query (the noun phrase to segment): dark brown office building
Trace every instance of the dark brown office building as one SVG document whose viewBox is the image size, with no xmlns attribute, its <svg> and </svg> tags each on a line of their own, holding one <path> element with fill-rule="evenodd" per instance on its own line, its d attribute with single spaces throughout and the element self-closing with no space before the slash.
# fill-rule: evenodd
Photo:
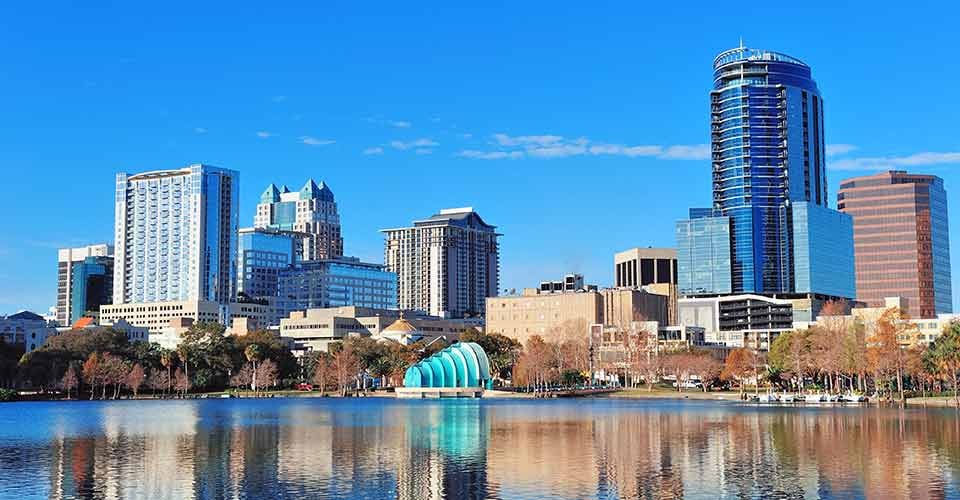
<svg viewBox="0 0 960 500">
<path fill-rule="evenodd" d="M 901 171 L 888 171 L 879 174 L 848 179 L 841 182 L 838 198 L 838 210 L 853 216 L 857 298 L 871 307 L 883 307 L 885 297 L 899 296 L 906 299 L 907 313 L 913 318 L 934 318 L 938 314 L 952 312 L 952 296 L 946 195 L 942 179 L 936 176 L 911 174 Z"/>
</svg>

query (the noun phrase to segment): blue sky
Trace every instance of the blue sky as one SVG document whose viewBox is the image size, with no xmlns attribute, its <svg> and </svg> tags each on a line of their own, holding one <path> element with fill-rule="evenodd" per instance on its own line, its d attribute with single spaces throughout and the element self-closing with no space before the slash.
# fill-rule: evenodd
<svg viewBox="0 0 960 500">
<path fill-rule="evenodd" d="M 894 3 L 858 9 L 834 2 L 771 3 L 755 9 L 717 9 L 717 3 L 682 8 L 666 3 L 582 3 L 484 2 L 476 5 L 336 2 L 167 2 L 150 7 L 125 2 L 77 5 L 21 2 L 0 5 L 0 167 L 5 183 L 0 203 L 5 228 L 0 243 L 0 314 L 26 308 L 43 312 L 55 300 L 56 248 L 112 240 L 114 173 L 169 168 L 204 162 L 241 171 L 241 225 L 251 225 L 257 196 L 271 181 L 300 187 L 309 176 L 330 184 L 340 205 L 346 253 L 382 262 L 381 228 L 402 226 L 445 207 L 471 206 L 503 232 L 501 286 L 519 288 L 571 271 L 583 272 L 589 282 L 612 283 L 612 253 L 634 246 L 674 246 L 673 221 L 710 202 L 710 166 L 702 145 L 709 141 L 708 108 L 712 57 L 743 39 L 747 45 L 786 52 L 809 63 L 825 99 L 826 138 L 836 153 L 829 161 L 830 197 L 842 178 L 894 167 L 943 176 L 954 221 L 960 219 L 960 153 L 956 6 Z M 960 297 L 960 261 L 955 255 L 953 277 Z M 951 223 L 951 247 L 959 248 L 960 229 Z"/>
</svg>

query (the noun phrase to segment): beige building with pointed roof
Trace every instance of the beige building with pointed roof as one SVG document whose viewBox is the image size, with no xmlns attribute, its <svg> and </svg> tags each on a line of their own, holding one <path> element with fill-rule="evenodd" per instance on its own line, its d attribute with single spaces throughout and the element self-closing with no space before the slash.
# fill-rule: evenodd
<svg viewBox="0 0 960 500">
<path fill-rule="evenodd" d="M 424 334 L 413 324 L 409 321 L 405 319 L 402 311 L 398 319 L 381 331 L 378 336 L 387 339 L 392 340 L 404 345 L 409 345 L 416 342 L 424 337 Z"/>
</svg>

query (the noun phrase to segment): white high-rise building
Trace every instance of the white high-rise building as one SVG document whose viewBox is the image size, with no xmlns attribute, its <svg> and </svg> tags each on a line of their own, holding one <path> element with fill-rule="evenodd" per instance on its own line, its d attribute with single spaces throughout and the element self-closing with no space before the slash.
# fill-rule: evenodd
<svg viewBox="0 0 960 500">
<path fill-rule="evenodd" d="M 432 217 L 414 222 L 413 227 L 381 230 L 385 235 L 385 259 L 386 269 L 398 275 L 399 309 L 418 310 L 435 316 L 450 318 L 484 315 L 485 299 L 497 295 L 499 284 L 499 250 L 495 226 L 487 225 L 472 208 L 443 209 Z"/>
<path fill-rule="evenodd" d="M 236 171 L 198 164 L 179 169 L 154 171 L 132 175 L 117 173 L 116 195 L 114 304 L 199 300 L 227 303 L 235 297 L 237 254 L 239 175 Z"/>
<path fill-rule="evenodd" d="M 113 264 L 113 246 L 105 243 L 75 248 L 63 248 L 58 250 L 58 275 L 57 298 L 55 309 L 56 322 L 62 326 L 67 326 L 89 311 L 97 311 L 100 305 L 109 304 L 112 298 Z"/>
</svg>

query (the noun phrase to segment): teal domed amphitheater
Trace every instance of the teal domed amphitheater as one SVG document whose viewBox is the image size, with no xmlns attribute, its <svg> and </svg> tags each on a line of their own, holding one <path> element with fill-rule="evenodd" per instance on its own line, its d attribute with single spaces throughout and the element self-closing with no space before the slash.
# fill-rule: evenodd
<svg viewBox="0 0 960 500">
<path fill-rule="evenodd" d="M 458 342 L 409 367 L 404 375 L 404 388 L 492 388 L 492 378 L 490 372 L 489 361 L 484 350 L 479 344 L 468 342 Z"/>
</svg>

